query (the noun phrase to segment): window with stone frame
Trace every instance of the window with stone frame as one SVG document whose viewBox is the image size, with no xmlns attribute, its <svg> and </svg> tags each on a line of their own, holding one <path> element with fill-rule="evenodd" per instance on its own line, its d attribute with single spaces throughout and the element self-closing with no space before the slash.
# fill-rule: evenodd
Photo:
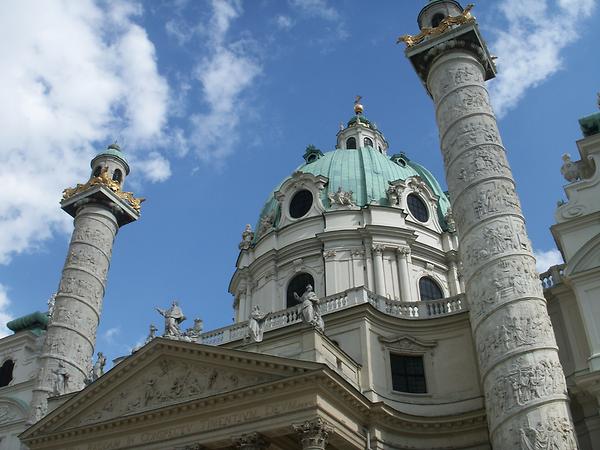
<svg viewBox="0 0 600 450">
<path fill-rule="evenodd" d="M 433 279 L 429 277 L 422 277 L 419 281 L 419 286 L 420 300 L 434 300 L 443 298 L 443 293 L 441 289 L 437 283 Z"/>
<path fill-rule="evenodd" d="M 4 362 L 0 368 L 0 387 L 4 387 L 9 385 L 13 378 L 14 361 L 9 359 Z"/>
<path fill-rule="evenodd" d="M 346 148 L 349 149 L 356 149 L 357 147 L 356 139 L 353 137 L 351 137 L 346 140 Z"/>
<path fill-rule="evenodd" d="M 423 356 L 412 356 L 390 353 L 390 361 L 392 384 L 392 390 L 400 392 L 420 394 L 427 393 Z"/>
</svg>

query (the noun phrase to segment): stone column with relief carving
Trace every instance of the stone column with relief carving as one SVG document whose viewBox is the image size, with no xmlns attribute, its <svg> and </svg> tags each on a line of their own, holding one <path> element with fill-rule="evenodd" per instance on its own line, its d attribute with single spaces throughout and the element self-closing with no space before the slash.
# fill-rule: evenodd
<svg viewBox="0 0 600 450">
<path fill-rule="evenodd" d="M 303 450 L 325 450 L 328 442 L 329 436 L 333 431 L 333 427 L 319 417 L 312 420 L 307 421 L 301 424 L 293 425 L 293 429 L 297 434 L 300 440 Z"/>
<path fill-rule="evenodd" d="M 74 230 L 72 236 L 40 357 L 40 371 L 33 391 L 32 408 L 28 423 L 34 423 L 46 413 L 48 397 L 65 394 L 81 390 L 89 376 L 108 273 L 114 240 L 120 226 L 137 220 L 139 216 L 140 200 L 121 190 L 125 173 L 129 172 L 128 166 L 117 146 L 95 157 L 92 163 L 93 173 L 87 183 L 65 191 L 61 205 L 64 210 L 74 217 Z"/>
<path fill-rule="evenodd" d="M 242 435 L 233 439 L 234 448 L 242 450 L 264 450 L 268 448 L 270 444 L 261 434 L 255 432 Z"/>
<path fill-rule="evenodd" d="M 401 39 L 408 44 L 406 53 L 433 98 L 447 180 L 459 237 L 459 248 L 463 266 L 466 292 L 470 305 L 471 324 L 478 355 L 492 445 L 494 449 L 527 449 L 551 446 L 564 450 L 577 448 L 570 418 L 565 380 L 558 356 L 557 347 L 544 299 L 514 182 L 484 82 L 495 75 L 495 68 L 473 18 L 466 9 L 461 16 L 453 17 L 454 26 L 431 33 Z M 429 10 L 446 4 L 454 8 L 457 2 L 429 4 L 421 13 L 419 21 L 426 21 Z"/>
</svg>

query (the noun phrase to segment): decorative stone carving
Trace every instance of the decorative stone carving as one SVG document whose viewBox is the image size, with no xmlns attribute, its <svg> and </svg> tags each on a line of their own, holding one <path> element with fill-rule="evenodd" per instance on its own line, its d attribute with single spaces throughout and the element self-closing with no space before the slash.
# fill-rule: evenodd
<svg viewBox="0 0 600 450">
<path fill-rule="evenodd" d="M 53 395 L 61 395 L 68 392 L 69 386 L 69 382 L 70 374 L 66 369 L 62 361 L 59 361 L 57 368 L 52 370 L 53 380 Z"/>
<path fill-rule="evenodd" d="M 104 374 L 104 368 L 106 364 L 106 358 L 101 351 L 97 353 L 97 359 L 95 363 L 90 371 L 86 384 L 90 384 L 95 381 L 99 378 Z"/>
<path fill-rule="evenodd" d="M 261 237 L 270 231 L 274 227 L 275 217 L 274 213 L 273 213 L 266 215 L 261 218 L 259 227 L 256 234 L 259 238 Z"/>
<path fill-rule="evenodd" d="M 48 306 L 48 310 L 47 314 L 49 318 L 52 318 L 55 306 L 56 293 L 53 293 L 48 300 L 47 304 Z"/>
<path fill-rule="evenodd" d="M 158 329 L 154 324 L 150 324 L 149 329 L 149 333 L 145 341 L 146 344 L 153 340 L 156 336 L 156 331 L 157 333 Z"/>
<path fill-rule="evenodd" d="M 250 224 L 247 224 L 243 232 L 242 233 L 242 239 L 238 246 L 240 250 L 247 250 L 251 247 L 253 239 L 254 239 L 254 232 L 253 232 Z"/>
<path fill-rule="evenodd" d="M 496 263 L 489 266 L 482 270 L 481 275 L 485 282 L 479 283 L 473 283 L 472 290 L 473 296 L 480 301 L 471 303 L 471 315 L 476 325 L 481 317 L 489 313 L 491 309 L 520 296 L 528 295 L 539 298 L 542 294 L 540 281 L 536 271 L 534 259 L 525 260 L 513 257 L 503 259 Z"/>
<path fill-rule="evenodd" d="M 372 246 L 372 250 L 374 254 L 381 255 L 385 250 L 386 246 L 383 244 L 373 244 Z"/>
<path fill-rule="evenodd" d="M 337 254 L 337 253 L 335 249 L 331 249 L 329 250 L 325 250 L 323 253 L 323 257 L 326 259 L 330 259 L 334 258 Z"/>
<path fill-rule="evenodd" d="M 457 229 L 456 228 L 456 224 L 452 208 L 449 207 L 445 216 L 444 217 L 445 220 L 447 225 L 447 231 L 450 233 L 456 233 Z"/>
<path fill-rule="evenodd" d="M 327 445 L 329 436 L 333 431 L 333 427 L 326 422 L 322 418 L 318 417 L 314 419 L 307 421 L 301 424 L 293 425 L 293 429 L 299 436 L 303 450 L 325 450 Z"/>
<path fill-rule="evenodd" d="M 262 342 L 263 338 L 263 334 L 265 322 L 269 315 L 269 313 L 265 314 L 261 313 L 259 305 L 254 305 L 251 313 L 248 320 L 248 329 L 249 333 L 248 338 L 253 342 Z"/>
<path fill-rule="evenodd" d="M 478 227 L 475 231 L 462 238 L 461 253 L 465 267 L 465 273 L 472 274 L 476 267 L 494 257 L 513 252 L 531 252 L 531 246 L 525 230 L 524 224 L 522 220 L 511 217 L 504 217 L 492 223 L 487 223 L 483 226 Z"/>
<path fill-rule="evenodd" d="M 399 200 L 400 200 L 403 188 L 397 185 L 390 182 L 390 185 L 386 191 L 386 194 L 389 206 L 395 207 L 399 206 Z"/>
<path fill-rule="evenodd" d="M 547 331 L 550 324 L 547 311 L 540 306 L 544 301 L 539 280 L 536 275 L 532 250 L 525 228 L 511 173 L 484 83 L 485 78 L 493 77 L 493 64 L 482 41 L 469 42 L 458 40 L 462 30 L 458 28 L 452 36 L 431 47 L 411 50 L 408 55 L 414 62 L 419 61 L 417 71 L 433 95 L 446 174 L 459 234 L 459 245 L 467 294 L 471 307 L 471 324 L 478 350 L 487 352 L 480 361 L 480 372 L 484 386 L 492 448 L 551 448 L 536 437 L 529 437 L 528 444 L 522 442 L 511 444 L 525 420 L 533 415 L 545 417 L 550 410 L 569 424 L 564 380 L 554 339 Z M 571 428 L 566 431 L 566 442 L 574 439 Z M 565 448 L 574 448 L 569 442 Z M 521 315 L 513 312 L 522 309 Z"/>
<path fill-rule="evenodd" d="M 298 273 L 302 271 L 304 267 L 304 262 L 302 258 L 298 258 L 293 261 L 293 266 L 295 274 L 296 273 Z"/>
<path fill-rule="evenodd" d="M 186 331 L 182 333 L 182 339 L 187 341 L 196 342 L 199 340 L 203 330 L 203 320 L 200 318 L 194 318 L 194 325 L 186 330 Z"/>
<path fill-rule="evenodd" d="M 562 155 L 563 164 L 560 169 L 561 173 L 565 179 L 569 182 L 573 182 L 583 179 L 584 163 L 581 161 L 572 162 L 570 154 L 566 153 Z"/>
<path fill-rule="evenodd" d="M 491 432 L 494 428 L 493 424 L 499 422 L 509 413 L 516 408 L 526 406 L 535 401 L 551 396 L 567 394 L 566 385 L 562 368 L 557 361 L 542 360 L 533 364 L 527 364 L 520 358 L 506 371 L 499 371 L 496 377 L 486 383 L 487 394 L 492 400 L 489 405 L 491 425 Z"/>
<path fill-rule="evenodd" d="M 437 346 L 437 341 L 430 341 L 422 340 L 406 335 L 401 336 L 393 337 L 387 337 L 379 336 L 378 340 L 382 343 L 384 347 L 392 348 L 404 352 L 418 354 L 423 354 Z"/>
<path fill-rule="evenodd" d="M 520 305 L 509 305 L 505 311 L 501 311 L 491 326 L 478 329 L 480 336 L 477 347 L 480 366 L 486 368 L 501 356 L 515 350 L 533 346 L 540 342 L 546 342 L 549 347 L 554 345 L 552 327 L 548 317 L 542 313 L 545 306 L 541 301 L 536 308 L 524 308 Z"/>
<path fill-rule="evenodd" d="M 343 191 L 341 185 L 336 192 L 329 192 L 327 195 L 330 202 L 331 207 L 352 207 L 356 206 L 353 197 L 353 191 Z"/>
<path fill-rule="evenodd" d="M 162 358 L 139 370 L 130 380 L 120 385 L 106 396 L 96 401 L 94 408 L 76 421 L 76 425 L 94 423 L 139 412 L 185 401 L 190 399 L 201 398 L 275 380 L 279 376 L 271 374 L 242 370 L 235 368 L 216 367 L 208 363 L 199 363 L 172 358 Z"/>
<path fill-rule="evenodd" d="M 3 405 L 1 406 L 0 407 L 0 424 L 3 424 L 11 422 L 18 418 L 19 414 L 14 408 L 8 405 Z"/>
<path fill-rule="evenodd" d="M 233 442 L 236 449 L 245 450 L 264 450 L 268 448 L 270 444 L 261 434 L 257 433 L 248 433 L 250 434 L 245 434 L 239 437 L 233 438 Z"/>
<path fill-rule="evenodd" d="M 574 436 L 574 430 L 569 420 L 563 417 L 546 418 L 543 422 L 538 422 L 532 427 L 524 427 L 519 430 L 520 448 L 524 450 L 551 449 L 554 450 L 574 450 L 578 448 Z"/>
<path fill-rule="evenodd" d="M 324 332 L 324 322 L 321 316 L 319 303 L 319 299 L 313 291 L 313 287 L 309 284 L 301 297 L 294 291 L 294 298 L 303 305 L 301 307 L 303 321 L 311 326 L 315 327 L 319 332 Z"/>
<path fill-rule="evenodd" d="M 176 338 L 181 336 L 182 334 L 180 327 L 180 324 L 186 319 L 177 301 L 174 300 L 170 308 L 165 310 L 157 307 L 156 310 L 163 316 L 165 320 L 164 329 L 164 337 Z"/>
</svg>

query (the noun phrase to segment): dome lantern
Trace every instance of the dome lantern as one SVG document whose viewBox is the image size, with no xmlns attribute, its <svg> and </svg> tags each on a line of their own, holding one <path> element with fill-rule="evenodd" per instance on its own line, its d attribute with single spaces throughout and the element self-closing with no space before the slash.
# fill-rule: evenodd
<svg viewBox="0 0 600 450">
<path fill-rule="evenodd" d="M 382 154 L 386 154 L 388 148 L 388 144 L 383 135 L 377 128 L 378 127 L 364 115 L 364 107 L 361 102 L 362 96 L 356 96 L 354 103 L 354 115 L 347 123 L 346 127 L 341 126 L 337 136 L 337 141 L 336 148 L 347 150 L 356 150 L 362 148 L 370 147 Z"/>
</svg>

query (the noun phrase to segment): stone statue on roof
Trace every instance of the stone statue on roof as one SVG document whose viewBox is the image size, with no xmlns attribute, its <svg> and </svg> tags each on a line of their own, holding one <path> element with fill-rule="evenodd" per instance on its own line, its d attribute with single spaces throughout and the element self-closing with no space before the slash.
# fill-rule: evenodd
<svg viewBox="0 0 600 450">
<path fill-rule="evenodd" d="M 166 337 L 176 338 L 182 335 L 180 325 L 186 318 L 183 313 L 177 301 L 174 300 L 170 308 L 166 310 L 157 307 L 156 310 L 164 317 L 165 321 L 165 330 L 163 336 Z"/>
<path fill-rule="evenodd" d="M 297 301 L 302 303 L 302 318 L 304 322 L 314 327 L 318 330 L 322 332 L 324 331 L 324 323 L 320 313 L 319 300 L 318 296 L 314 293 L 312 285 L 308 284 L 305 291 L 301 297 L 294 291 L 294 297 Z"/>
</svg>

